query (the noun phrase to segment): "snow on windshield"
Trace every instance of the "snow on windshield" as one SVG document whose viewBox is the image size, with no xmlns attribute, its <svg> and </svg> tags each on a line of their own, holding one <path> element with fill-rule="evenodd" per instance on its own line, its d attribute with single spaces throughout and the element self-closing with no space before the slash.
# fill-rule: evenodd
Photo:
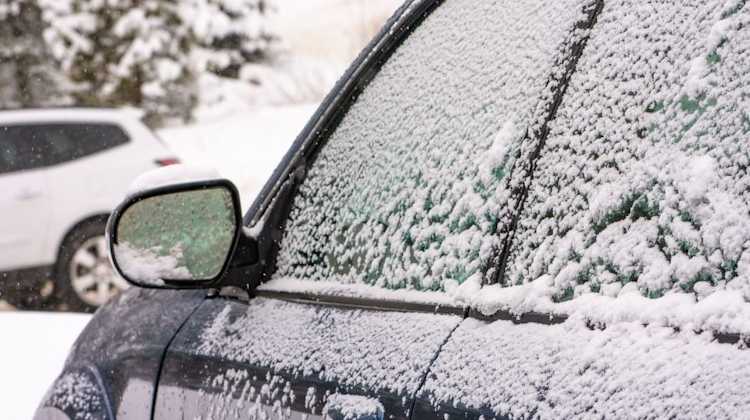
<svg viewBox="0 0 750 420">
<path fill-rule="evenodd" d="M 748 138 L 750 131 L 750 31 L 750 13 L 741 1 L 679 1 L 607 1 L 577 68 L 541 155 L 515 239 L 503 286 L 533 284 L 537 294 L 557 303 L 589 293 L 616 298 L 633 292 L 650 299 L 686 293 L 694 303 L 720 291 L 723 299 L 710 305 L 715 310 L 750 298 L 750 186 Z M 681 318 L 688 319 L 691 314 L 687 305 Z M 633 305 L 633 310 L 642 311 L 644 305 Z"/>
<path fill-rule="evenodd" d="M 372 285 L 385 288 L 442 291 L 452 289 L 483 270 L 500 241 L 496 233 L 500 215 L 507 203 L 508 191 L 504 183 L 525 132 L 541 118 L 539 114 L 551 93 L 546 81 L 556 69 L 562 43 L 571 36 L 575 23 L 585 18 L 584 0 L 495 2 L 447 1 L 431 14 L 396 51 L 357 100 L 320 152 L 295 198 L 278 259 L 277 279 L 286 278 Z"/>
</svg>

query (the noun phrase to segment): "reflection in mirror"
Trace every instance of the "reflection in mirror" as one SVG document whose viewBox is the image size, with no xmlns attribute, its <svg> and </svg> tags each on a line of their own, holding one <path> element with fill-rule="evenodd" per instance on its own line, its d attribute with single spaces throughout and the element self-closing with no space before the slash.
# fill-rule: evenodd
<svg viewBox="0 0 750 420">
<path fill-rule="evenodd" d="M 234 202 L 230 191 L 221 187 L 215 187 L 153 196 L 140 200 L 125 209 L 115 227 L 116 233 L 113 249 L 113 256 L 122 273 L 133 282 L 145 285 L 163 285 L 163 280 L 196 281 L 212 280 L 219 275 L 231 251 L 236 225 Z"/>
</svg>

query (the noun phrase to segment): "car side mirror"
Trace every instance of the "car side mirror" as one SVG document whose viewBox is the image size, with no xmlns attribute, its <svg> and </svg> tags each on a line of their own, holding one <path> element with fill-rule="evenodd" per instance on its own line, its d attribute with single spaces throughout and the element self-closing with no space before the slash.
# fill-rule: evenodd
<svg viewBox="0 0 750 420">
<path fill-rule="evenodd" d="M 227 272 L 242 232 L 242 224 L 239 195 L 236 188 L 229 180 L 217 179 L 213 180 L 172 184 L 139 192 L 128 197 L 111 215 L 107 227 L 111 259 L 116 270 L 129 282 L 139 287 L 174 288 L 202 288 L 214 286 Z"/>
</svg>

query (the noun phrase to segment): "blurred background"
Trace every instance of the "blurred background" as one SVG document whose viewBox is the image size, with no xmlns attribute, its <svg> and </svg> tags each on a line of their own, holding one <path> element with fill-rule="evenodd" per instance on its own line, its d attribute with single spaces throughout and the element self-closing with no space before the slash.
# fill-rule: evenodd
<svg viewBox="0 0 750 420">
<path fill-rule="evenodd" d="M 238 186 L 245 210 L 325 95 L 400 4 L 401 0 L 0 0 L 0 335 L 0 395 L 17 395 L 18 401 L 0 411 L 1 418 L 28 418 L 61 366 L 71 344 L 90 315 L 86 316 L 126 285 L 110 270 L 102 229 L 109 211 L 124 197 L 131 181 L 145 170 L 177 163 L 211 166 Z M 39 360 L 33 370 L 20 360 Z"/>
</svg>

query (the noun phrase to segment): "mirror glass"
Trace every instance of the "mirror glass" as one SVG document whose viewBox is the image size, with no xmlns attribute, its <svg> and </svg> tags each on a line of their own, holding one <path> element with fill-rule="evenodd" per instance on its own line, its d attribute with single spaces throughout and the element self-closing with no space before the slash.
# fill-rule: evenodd
<svg viewBox="0 0 750 420">
<path fill-rule="evenodd" d="M 123 275 L 133 282 L 148 285 L 162 285 L 164 280 L 195 281 L 211 280 L 219 275 L 230 253 L 237 226 L 235 204 L 230 191 L 222 187 L 213 187 L 153 196 L 137 201 L 126 209 L 116 222 L 113 248 L 113 256 Z"/>
</svg>

